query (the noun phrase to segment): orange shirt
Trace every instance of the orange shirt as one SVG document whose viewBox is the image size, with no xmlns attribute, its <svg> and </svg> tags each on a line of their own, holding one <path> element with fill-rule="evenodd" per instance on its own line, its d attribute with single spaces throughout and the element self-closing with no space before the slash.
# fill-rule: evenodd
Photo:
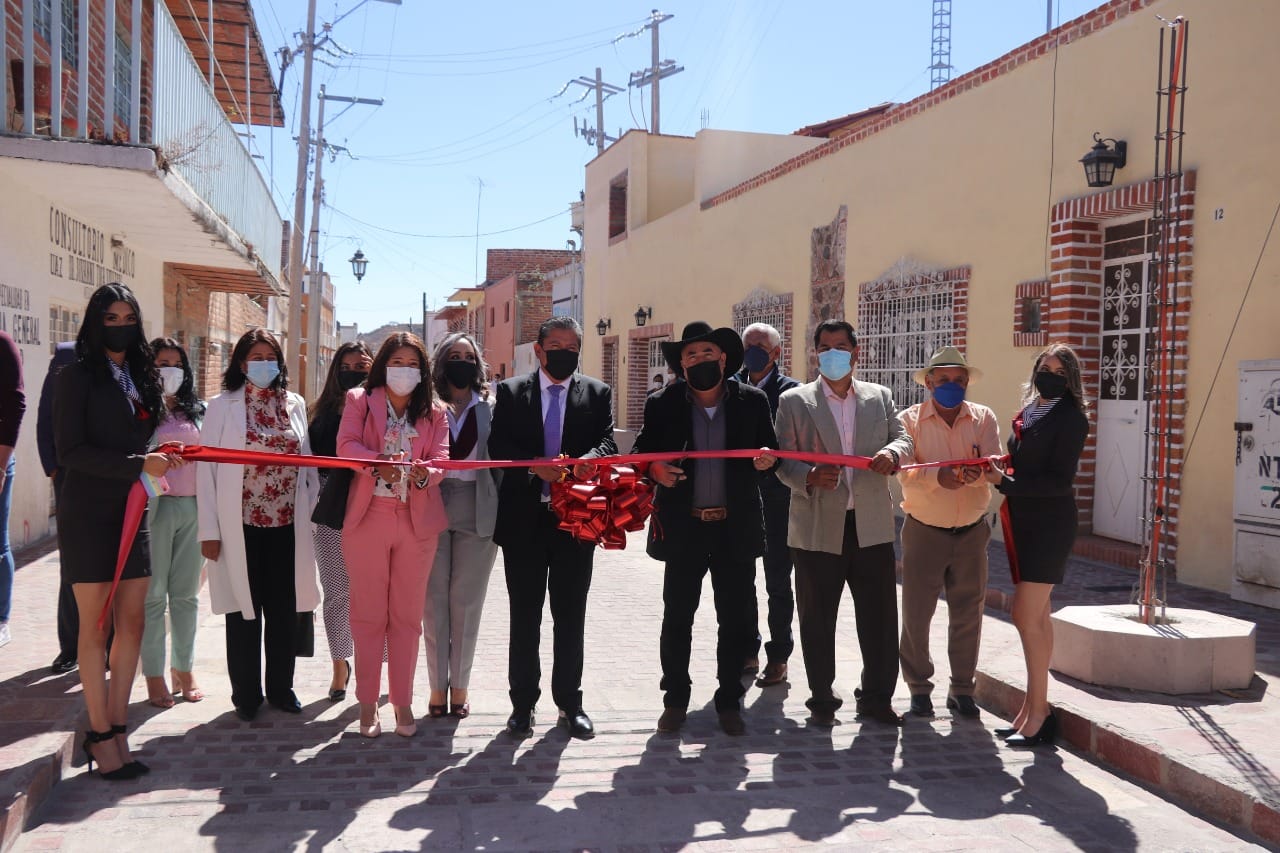
<svg viewBox="0 0 1280 853">
<path fill-rule="evenodd" d="M 988 457 L 1003 454 L 996 415 L 989 407 L 967 401 L 963 403 L 954 423 L 950 427 L 939 415 L 933 401 L 929 399 L 899 412 L 904 428 L 914 441 L 913 457 L 900 459 L 902 464 Z M 898 476 L 903 490 L 902 510 L 925 525 L 947 528 L 966 526 L 979 520 L 988 511 L 992 488 L 983 478 L 958 489 L 944 489 L 938 482 L 939 468 L 900 472 Z"/>
</svg>

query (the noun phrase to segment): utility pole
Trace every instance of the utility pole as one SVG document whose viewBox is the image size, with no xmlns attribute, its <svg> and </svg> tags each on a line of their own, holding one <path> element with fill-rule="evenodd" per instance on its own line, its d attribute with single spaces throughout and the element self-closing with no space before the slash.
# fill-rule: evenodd
<svg viewBox="0 0 1280 853">
<path fill-rule="evenodd" d="M 302 35 L 303 75 L 299 123 L 298 154 L 293 220 L 290 227 L 289 266 L 290 290 L 288 324 L 288 351 L 295 378 L 305 393 L 304 370 L 301 347 L 302 338 L 303 256 L 302 230 L 305 216 L 307 173 L 311 149 L 310 116 L 315 24 L 317 0 L 308 0 L 307 22 L 306 29 Z"/>
<path fill-rule="evenodd" d="M 330 95 L 326 94 L 326 87 L 322 84 L 320 88 L 315 143 L 316 154 L 312 201 L 312 223 L 309 237 L 310 249 L 310 260 L 307 277 L 308 284 L 307 343 L 307 375 L 298 374 L 299 387 L 308 395 L 317 396 L 325 381 L 320 372 L 321 317 L 324 295 L 324 277 L 319 260 L 319 243 L 320 217 L 323 194 L 322 166 L 325 154 L 331 151 L 347 151 L 340 146 L 329 146 L 324 137 L 325 101 L 336 101 L 354 104 L 383 105 L 382 99 L 369 99 Z"/>
<path fill-rule="evenodd" d="M 652 84 L 650 133 L 660 134 L 660 104 L 659 81 L 663 78 L 679 73 L 684 70 L 683 66 L 677 66 L 674 60 L 660 60 L 659 35 L 659 25 L 675 16 L 652 9 L 650 21 L 640 31 L 651 30 L 651 65 L 648 69 L 631 73 L 630 86 L 637 88 Z"/>
<path fill-rule="evenodd" d="M 617 137 L 609 137 L 603 130 L 604 115 L 603 106 L 605 98 L 623 92 L 623 88 L 603 82 L 601 67 L 596 67 L 594 80 L 583 76 L 570 81 L 566 84 L 566 88 L 571 85 L 579 85 L 594 91 L 596 104 L 596 124 L 594 128 L 586 126 L 585 122 L 580 130 L 578 126 L 576 116 L 574 121 L 575 135 L 582 136 L 590 145 L 593 141 L 599 153 L 603 153 L 606 143 L 617 141 Z"/>
</svg>

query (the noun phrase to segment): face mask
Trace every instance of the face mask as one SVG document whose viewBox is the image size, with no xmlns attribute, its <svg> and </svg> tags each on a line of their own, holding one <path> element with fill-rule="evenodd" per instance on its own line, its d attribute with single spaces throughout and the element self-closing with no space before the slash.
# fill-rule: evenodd
<svg viewBox="0 0 1280 853">
<path fill-rule="evenodd" d="M 477 378 L 479 370 L 477 363 L 465 360 L 453 360 L 445 362 L 444 369 L 445 376 L 450 385 L 458 389 L 472 388 Z"/>
<path fill-rule="evenodd" d="M 270 387 L 280 374 L 278 361 L 271 360 L 269 361 L 252 361 L 247 363 L 246 372 L 247 379 L 258 388 L 263 389 Z"/>
<path fill-rule="evenodd" d="M 386 370 L 386 385 L 394 393 L 399 396 L 409 396 L 421 382 L 421 372 L 418 367 L 398 366 L 388 366 Z"/>
<path fill-rule="evenodd" d="M 181 367 L 164 366 L 159 368 L 159 372 L 162 384 L 163 393 L 167 396 L 171 396 L 176 395 L 182 384 L 185 377 L 184 372 Z"/>
<path fill-rule="evenodd" d="M 368 376 L 368 371 L 356 370 L 340 369 L 338 373 L 338 384 L 342 390 L 350 390 L 358 386 L 366 380 Z"/>
<path fill-rule="evenodd" d="M 137 341 L 139 330 L 137 324 L 133 324 L 103 327 L 103 345 L 109 351 L 115 353 L 122 353 L 126 351 Z"/>
<path fill-rule="evenodd" d="M 743 362 L 745 367 L 749 373 L 759 373 L 765 370 L 771 360 L 770 351 L 760 346 L 753 345 L 745 350 Z"/>
<path fill-rule="evenodd" d="M 690 386 L 698 391 L 710 391 L 721 383 L 723 376 L 721 366 L 718 360 L 699 362 L 685 370 L 687 380 Z"/>
<path fill-rule="evenodd" d="M 545 369 L 550 376 L 557 381 L 562 381 L 570 377 L 576 370 L 578 363 L 579 353 L 565 349 L 558 349 L 554 350 L 545 350 L 546 364 Z"/>
<path fill-rule="evenodd" d="M 1055 400 L 1063 396 L 1067 390 L 1067 378 L 1048 371 L 1040 371 L 1035 374 L 1034 384 L 1041 398 L 1047 400 Z"/>
<path fill-rule="evenodd" d="M 933 387 L 933 398 L 938 405 L 945 409 L 950 409 L 958 406 L 965 400 L 966 389 L 958 383 L 948 382 Z"/>
<path fill-rule="evenodd" d="M 818 357 L 820 373 L 830 381 L 839 381 L 848 376 L 852 370 L 852 353 L 844 350 L 832 349 L 820 353 Z"/>
</svg>

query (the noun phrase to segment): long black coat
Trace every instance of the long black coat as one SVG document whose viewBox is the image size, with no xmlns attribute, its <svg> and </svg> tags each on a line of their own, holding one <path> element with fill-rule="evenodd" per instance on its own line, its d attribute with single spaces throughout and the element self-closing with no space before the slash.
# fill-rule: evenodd
<svg viewBox="0 0 1280 853">
<path fill-rule="evenodd" d="M 759 389 L 764 392 L 769 401 L 771 416 L 775 422 L 781 393 L 802 384 L 798 379 L 781 373 L 776 364 Z M 783 499 L 789 499 L 790 488 L 781 482 L 775 473 L 770 473 L 761 480 L 761 488 Z M 750 385 L 749 375 L 745 368 L 738 373 L 736 378 L 745 385 Z"/>
<path fill-rule="evenodd" d="M 1021 437 L 1011 436 L 1008 443 L 1012 476 L 1004 478 L 997 486 L 1008 502 L 1021 578 L 1027 582 L 1060 583 L 1077 533 L 1078 519 L 1073 487 L 1079 459 L 1089 430 L 1088 418 L 1070 399 L 1063 399 L 1032 425 L 1023 429 Z"/>
<path fill-rule="evenodd" d="M 544 450 L 540 372 L 512 378 L 498 384 L 488 444 L 490 458 L 515 460 L 540 458 Z M 575 459 L 617 455 L 610 388 L 607 383 L 576 373 L 570 380 L 562 429 L 561 453 Z M 497 517 L 493 539 L 500 546 L 513 546 L 528 541 L 536 529 L 542 508 L 542 480 L 525 469 L 509 469 L 503 477 L 499 490 Z"/>
<path fill-rule="evenodd" d="M 755 559 L 765 551 L 765 531 L 759 483 L 765 476 L 755 470 L 750 459 L 726 460 L 725 470 L 728 522 L 734 532 L 731 559 Z M 676 382 L 647 398 L 642 428 L 632 449 L 637 453 L 691 450 L 692 404 L 687 383 Z M 685 465 L 686 478 L 670 488 L 655 486 L 655 514 L 649 528 L 647 552 L 654 559 L 667 560 L 690 541 L 697 521 L 691 515 L 697 465 Z M 768 399 L 761 390 L 730 378 L 726 383 L 723 400 L 726 432 L 726 449 L 777 448 Z"/>
<path fill-rule="evenodd" d="M 62 578 L 68 582 L 110 582 L 114 571 L 129 490 L 141 474 L 147 448 L 156 425 L 155 417 L 137 417 L 126 395 L 108 370 L 92 368 L 80 360 L 64 367 L 57 378 L 53 409 L 54 433 L 58 466 L 65 478 L 59 496 L 57 514 Z M 149 531 L 145 512 L 122 576 L 127 579 L 150 575 Z"/>
</svg>

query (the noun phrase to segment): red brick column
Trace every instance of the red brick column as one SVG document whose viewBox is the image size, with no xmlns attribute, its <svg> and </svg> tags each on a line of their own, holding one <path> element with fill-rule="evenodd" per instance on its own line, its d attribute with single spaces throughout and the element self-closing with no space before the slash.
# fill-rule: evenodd
<svg viewBox="0 0 1280 853">
<path fill-rule="evenodd" d="M 628 333 L 626 413 L 626 428 L 636 430 L 642 426 L 646 392 L 650 383 L 650 378 L 647 361 L 649 341 L 653 338 L 665 336 L 669 337 L 674 334 L 673 323 L 661 324 L 630 329 Z"/>
</svg>

